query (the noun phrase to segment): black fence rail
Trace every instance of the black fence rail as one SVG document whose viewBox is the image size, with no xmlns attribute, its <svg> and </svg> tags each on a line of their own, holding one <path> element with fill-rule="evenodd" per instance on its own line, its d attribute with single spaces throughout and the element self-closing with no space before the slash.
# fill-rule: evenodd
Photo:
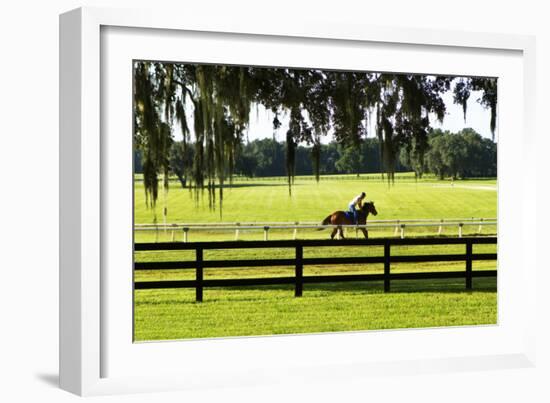
<svg viewBox="0 0 550 403">
<path fill-rule="evenodd" d="M 466 290 L 471 290 L 473 277 L 497 277 L 497 270 L 488 270 L 472 271 L 472 261 L 497 260 L 497 253 L 473 253 L 473 245 L 497 243 L 497 237 L 465 237 L 461 238 L 422 238 L 400 239 L 391 238 L 332 240 L 290 240 L 256 241 L 203 242 L 185 243 L 181 242 L 159 243 L 135 243 L 134 251 L 195 250 L 195 260 L 189 261 L 134 262 L 134 270 L 195 269 L 195 280 L 143 281 L 134 282 L 134 290 L 177 288 L 195 288 L 197 302 L 203 301 L 203 289 L 207 287 L 229 287 L 263 285 L 293 284 L 296 297 L 302 296 L 304 284 L 320 283 L 364 281 L 384 281 L 384 292 L 389 292 L 391 280 L 434 279 L 464 278 Z M 292 266 L 296 269 L 293 277 L 217 279 L 204 279 L 204 268 L 273 267 L 275 266 Z M 207 260 L 203 259 L 203 251 L 208 250 L 241 249 L 259 249 L 262 248 L 295 248 L 295 258 L 275 259 Z M 383 246 L 384 251 L 383 256 L 343 257 L 325 257 L 303 258 L 304 247 L 341 247 L 343 246 Z M 308 276 L 303 275 L 304 266 L 311 265 L 380 264 L 384 263 L 384 272 L 379 274 L 359 274 Z M 434 262 L 456 262 L 465 261 L 465 271 L 391 273 L 391 263 Z M 465 245 L 465 254 L 398 255 L 391 256 L 392 246 L 406 246 L 451 245 Z"/>
</svg>

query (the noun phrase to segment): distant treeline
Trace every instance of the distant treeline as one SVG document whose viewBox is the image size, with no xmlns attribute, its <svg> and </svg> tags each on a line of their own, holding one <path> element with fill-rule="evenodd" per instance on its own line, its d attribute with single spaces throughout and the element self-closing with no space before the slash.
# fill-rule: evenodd
<svg viewBox="0 0 550 403">
<path fill-rule="evenodd" d="M 437 129 L 431 131 L 428 137 L 428 150 L 422 155 L 418 155 L 413 147 L 399 149 L 396 163 L 396 172 L 414 171 L 420 177 L 425 173 L 433 173 L 442 179 L 446 177 L 460 178 L 477 177 L 496 177 L 496 143 L 481 136 L 472 129 L 465 129 L 456 134 Z M 362 141 L 359 146 L 345 147 L 334 142 L 321 145 L 320 150 L 319 168 L 320 174 L 344 174 L 377 173 L 382 172 L 379 142 L 377 138 L 367 138 Z M 241 144 L 236 151 L 233 170 L 234 174 L 249 177 L 270 177 L 287 175 L 285 160 L 286 145 L 271 138 L 264 138 Z M 185 186 L 187 173 L 192 167 L 194 149 L 193 144 L 187 144 L 185 148 L 181 142 L 174 142 L 170 155 L 170 163 L 171 173 L 175 174 Z M 312 147 L 298 146 L 296 150 L 295 167 L 294 175 L 313 175 Z M 134 172 L 142 173 L 141 159 L 139 151 L 135 151 Z"/>
<path fill-rule="evenodd" d="M 441 179 L 448 177 L 454 178 L 497 177 L 497 145 L 493 140 L 483 137 L 469 127 L 454 134 L 447 131 L 433 130 L 428 137 L 428 149 L 422 159 L 411 151 L 402 150 L 400 157 L 401 162 L 409 167 L 420 175 L 424 172 L 433 173 Z"/>
<path fill-rule="evenodd" d="M 376 173 L 381 172 L 379 142 L 375 139 L 370 138 L 363 141 L 359 147 L 344 147 L 334 142 L 327 144 L 322 144 L 320 148 L 319 169 L 319 174 L 345 174 Z M 287 174 L 285 164 L 285 153 L 286 147 L 285 143 L 266 138 L 253 141 L 243 145 L 236 156 L 234 172 L 238 175 L 253 177 L 283 176 Z M 312 153 L 312 147 L 298 146 L 296 149 L 294 175 L 313 175 L 314 171 Z M 396 170 L 400 172 L 408 170 L 398 161 Z"/>
</svg>

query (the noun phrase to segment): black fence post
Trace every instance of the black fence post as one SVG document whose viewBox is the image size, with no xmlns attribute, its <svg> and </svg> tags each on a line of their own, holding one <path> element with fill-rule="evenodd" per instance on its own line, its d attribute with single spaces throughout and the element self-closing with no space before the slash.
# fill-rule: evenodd
<svg viewBox="0 0 550 403">
<path fill-rule="evenodd" d="M 384 245 L 384 292 L 389 292 L 390 290 L 390 242 L 386 241 Z"/>
<path fill-rule="evenodd" d="M 472 287 L 472 242 L 467 240 L 466 245 L 466 289 L 471 291 Z"/>
<path fill-rule="evenodd" d="M 196 302 L 202 302 L 203 300 L 203 248 L 197 248 L 196 251 Z"/>
<path fill-rule="evenodd" d="M 296 248 L 295 259 L 296 257 L 295 272 L 295 297 L 302 297 L 303 287 L 303 249 L 302 245 L 297 245 Z"/>
</svg>

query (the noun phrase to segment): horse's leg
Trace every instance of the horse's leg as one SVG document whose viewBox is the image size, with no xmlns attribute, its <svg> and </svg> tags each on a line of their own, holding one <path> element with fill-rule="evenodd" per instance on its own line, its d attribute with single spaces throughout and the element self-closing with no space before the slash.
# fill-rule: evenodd
<svg viewBox="0 0 550 403">
<path fill-rule="evenodd" d="M 365 228 L 361 228 L 361 229 L 363 233 L 365 238 L 368 239 L 368 232 Z"/>
<path fill-rule="evenodd" d="M 331 239 L 335 239 L 334 238 L 337 232 L 337 228 L 335 227 L 332 232 L 331 235 Z"/>
<path fill-rule="evenodd" d="M 338 229 L 341 239 L 345 239 L 342 226 L 339 226 Z"/>
</svg>

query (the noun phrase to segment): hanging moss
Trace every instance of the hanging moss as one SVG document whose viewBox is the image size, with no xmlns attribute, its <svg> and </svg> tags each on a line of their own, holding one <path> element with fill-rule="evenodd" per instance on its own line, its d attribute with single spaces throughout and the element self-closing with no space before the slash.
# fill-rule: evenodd
<svg viewBox="0 0 550 403">
<path fill-rule="evenodd" d="M 316 136 L 311 152 L 312 154 L 313 170 L 316 181 L 319 182 L 320 178 L 320 169 L 321 147 L 321 142 L 319 136 Z"/>
<path fill-rule="evenodd" d="M 163 177 L 164 194 L 168 193 L 169 155 L 172 142 L 172 132 L 175 123 L 180 125 L 184 150 L 193 141 L 194 157 L 182 167 L 197 204 L 207 190 L 208 204 L 213 211 L 218 205 L 221 220 L 223 210 L 224 188 L 227 182 L 232 185 L 235 154 L 249 125 L 251 104 L 261 104 L 276 114 L 273 123 L 274 130 L 281 126 L 279 113 L 290 112 L 289 129 L 286 134 L 286 169 L 289 192 L 291 196 L 295 170 L 296 147 L 301 142 L 312 146 L 311 156 L 316 180 L 320 178 L 319 166 L 321 137 L 332 132 L 336 141 L 347 147 L 358 147 L 366 136 L 369 118 L 375 113 L 376 131 L 380 146 L 381 171 L 386 173 L 388 181 L 393 181 L 396 159 L 400 149 L 407 146 L 420 160 L 427 145 L 425 140 L 431 112 L 442 122 L 446 107 L 440 95 L 449 90 L 454 79 L 454 101 L 462 105 L 465 116 L 469 91 L 482 91 L 484 96 L 478 101 L 491 110 L 491 129 L 493 136 L 496 127 L 497 93 L 496 79 L 435 77 L 417 75 L 327 71 L 314 69 L 264 68 L 173 63 L 135 62 L 134 67 L 134 144 L 142 153 L 146 202 L 149 207 L 154 207 L 158 198 L 159 177 Z M 193 119 L 188 121 L 187 111 L 193 109 Z M 194 131 L 194 139 L 189 138 Z"/>
<path fill-rule="evenodd" d="M 168 125 L 159 118 L 164 105 L 159 100 L 155 86 L 157 82 L 154 75 L 155 66 L 149 63 L 138 63 L 134 69 L 134 144 L 142 151 L 144 184 L 146 204 L 150 207 L 155 207 L 158 197 L 158 188 L 159 184 L 158 177 L 161 173 L 168 171 L 168 157 L 172 143 L 170 131 Z"/>
</svg>

